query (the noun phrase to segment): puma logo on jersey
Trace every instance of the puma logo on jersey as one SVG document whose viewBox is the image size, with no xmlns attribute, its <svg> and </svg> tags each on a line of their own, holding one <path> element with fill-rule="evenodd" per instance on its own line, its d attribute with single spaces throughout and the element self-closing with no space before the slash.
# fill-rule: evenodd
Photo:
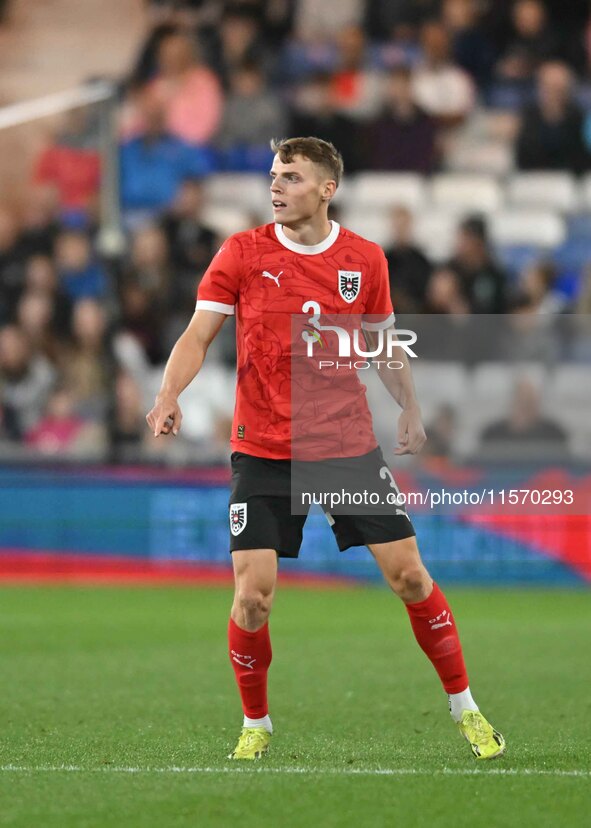
<svg viewBox="0 0 591 828">
<path fill-rule="evenodd" d="M 279 288 L 280 286 L 279 279 L 282 274 L 283 274 L 283 270 L 279 272 L 279 274 L 275 276 L 275 275 L 271 274 L 267 271 L 263 271 L 262 275 L 264 278 L 268 278 L 273 280 Z"/>
</svg>

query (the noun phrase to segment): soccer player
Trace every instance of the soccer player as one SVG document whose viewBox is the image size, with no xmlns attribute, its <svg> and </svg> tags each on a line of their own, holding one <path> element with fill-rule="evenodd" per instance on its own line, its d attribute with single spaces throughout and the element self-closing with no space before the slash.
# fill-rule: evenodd
<svg viewBox="0 0 591 828">
<path fill-rule="evenodd" d="M 280 557 L 297 557 L 306 515 L 292 514 L 290 495 L 292 457 L 291 364 L 292 336 L 291 317 L 314 307 L 324 315 L 358 315 L 370 340 L 376 330 L 393 323 L 387 264 L 381 248 L 327 218 L 327 209 L 343 175 L 342 157 L 331 143 L 312 137 L 274 141 L 270 192 L 275 222 L 230 236 L 217 252 L 199 286 L 195 314 L 171 353 L 156 402 L 146 419 L 155 436 L 179 433 L 182 417 L 177 397 L 199 372 L 209 346 L 228 315 L 237 315 L 237 395 L 232 437 L 232 489 L 230 499 L 230 542 L 235 580 L 235 593 L 228 626 L 228 648 L 244 711 L 243 729 L 230 759 L 258 759 L 268 750 L 273 730 L 267 702 L 267 676 L 272 657 L 269 621 Z M 389 586 L 405 605 L 416 640 L 433 665 L 448 696 L 450 713 L 478 760 L 502 755 L 506 742 L 481 713 L 472 696 L 455 621 L 446 598 L 421 561 L 412 524 L 403 509 L 393 507 L 388 514 L 327 514 L 340 550 L 357 545 L 367 545 Z M 357 393 L 352 405 L 334 405 L 329 417 L 317 417 L 319 433 L 329 430 L 335 449 L 335 462 L 364 481 L 373 476 L 377 489 L 396 486 L 374 437 L 365 395 Z M 402 409 L 397 428 L 397 455 L 418 453 L 426 439 L 406 356 L 401 370 L 380 371 L 381 378 Z"/>
</svg>

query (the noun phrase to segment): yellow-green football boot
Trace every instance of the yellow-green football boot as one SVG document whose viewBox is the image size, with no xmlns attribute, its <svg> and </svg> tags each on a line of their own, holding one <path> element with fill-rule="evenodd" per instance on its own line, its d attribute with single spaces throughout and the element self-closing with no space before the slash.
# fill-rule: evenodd
<svg viewBox="0 0 591 828">
<path fill-rule="evenodd" d="M 231 759 L 250 760 L 260 759 L 268 751 L 271 739 L 271 735 L 264 727 L 251 728 L 247 727 L 243 727 L 237 744 L 235 750 L 227 757 Z"/>
<path fill-rule="evenodd" d="M 493 727 L 479 711 L 464 710 L 461 719 L 457 724 L 461 733 L 470 744 L 472 752 L 476 759 L 481 760 L 497 758 L 505 752 L 506 746 L 504 737 L 497 731 Z"/>
</svg>

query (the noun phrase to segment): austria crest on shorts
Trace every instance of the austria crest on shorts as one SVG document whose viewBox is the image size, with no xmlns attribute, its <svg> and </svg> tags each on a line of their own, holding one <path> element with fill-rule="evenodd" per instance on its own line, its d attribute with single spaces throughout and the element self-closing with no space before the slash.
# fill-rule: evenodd
<svg viewBox="0 0 591 828">
<path fill-rule="evenodd" d="M 361 272 L 338 270 L 338 280 L 339 292 L 342 298 L 348 303 L 352 303 L 358 296 L 360 288 L 361 276 Z"/>
<path fill-rule="evenodd" d="M 232 535 L 236 536 L 240 534 L 246 526 L 247 520 L 247 504 L 245 503 L 230 504 L 230 510 L 229 514 L 230 520 L 230 528 Z"/>
</svg>

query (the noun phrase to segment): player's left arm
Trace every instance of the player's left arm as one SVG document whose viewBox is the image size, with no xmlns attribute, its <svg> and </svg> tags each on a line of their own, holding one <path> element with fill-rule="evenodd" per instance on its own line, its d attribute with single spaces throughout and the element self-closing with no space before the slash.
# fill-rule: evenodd
<svg viewBox="0 0 591 828">
<path fill-rule="evenodd" d="M 395 360 L 388 359 L 385 346 L 387 339 L 385 330 L 383 337 L 384 345 L 383 352 L 374 358 L 380 379 L 390 394 L 398 403 L 402 410 L 398 420 L 397 435 L 398 446 L 395 450 L 395 454 L 399 455 L 419 453 L 426 441 L 426 437 L 419 403 L 417 398 L 408 357 L 403 348 L 398 349 Z M 365 330 L 364 334 L 368 344 L 372 350 L 376 350 L 378 343 L 378 333 Z M 396 367 L 388 367 L 392 362 L 396 362 Z M 398 337 L 394 334 L 394 339 L 398 342 Z"/>
<path fill-rule="evenodd" d="M 388 367 L 393 361 L 385 354 L 388 338 L 385 329 L 382 335 L 383 351 L 374 358 L 380 379 L 386 388 L 398 403 L 402 410 L 398 420 L 397 435 L 398 445 L 394 452 L 398 455 L 419 453 L 426 440 L 419 403 L 417 399 L 408 357 L 403 347 L 397 348 L 396 367 Z M 373 275 L 373 289 L 366 305 L 366 315 L 375 314 L 384 319 L 393 318 L 393 311 L 390 290 L 388 267 L 384 253 L 380 251 L 379 260 Z M 382 324 L 368 323 L 363 324 L 365 338 L 372 351 L 377 348 L 379 335 L 375 328 L 381 328 Z M 398 338 L 394 333 L 394 338 L 397 342 Z"/>
</svg>

